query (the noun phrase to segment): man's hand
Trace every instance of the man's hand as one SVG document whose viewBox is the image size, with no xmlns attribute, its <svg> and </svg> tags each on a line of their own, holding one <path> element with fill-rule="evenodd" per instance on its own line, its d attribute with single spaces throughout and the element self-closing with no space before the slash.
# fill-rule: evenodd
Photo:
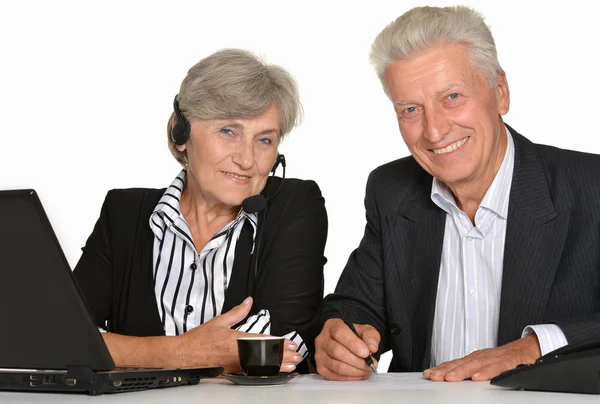
<svg viewBox="0 0 600 404">
<path fill-rule="evenodd" d="M 535 360 L 541 356 L 540 346 L 536 335 L 531 333 L 530 335 L 502 346 L 495 348 L 479 350 L 472 353 L 463 358 L 441 364 L 441 365 L 428 369 L 423 372 L 424 378 L 434 381 L 461 381 L 469 378 L 474 381 L 484 381 L 489 380 L 503 372 L 514 368 L 520 364 L 530 364 L 535 362 Z"/>
<path fill-rule="evenodd" d="M 375 353 L 378 349 L 380 338 L 378 331 L 370 325 L 354 324 L 360 337 L 359 339 L 341 319 L 330 319 L 325 324 L 322 331 L 315 341 L 315 358 L 318 373 L 328 380 L 365 380 L 373 373 L 364 360 L 372 353 Z"/>
</svg>

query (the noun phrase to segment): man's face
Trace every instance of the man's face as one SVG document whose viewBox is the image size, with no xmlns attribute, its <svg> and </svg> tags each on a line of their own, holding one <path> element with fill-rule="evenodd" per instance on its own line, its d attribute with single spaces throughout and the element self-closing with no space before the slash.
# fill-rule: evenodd
<svg viewBox="0 0 600 404">
<path fill-rule="evenodd" d="M 431 175 L 445 182 L 452 189 L 456 186 L 480 187 L 489 186 L 501 164 L 506 147 L 505 128 L 500 117 L 509 111 L 509 93 L 505 75 L 501 74 L 495 87 L 491 89 L 484 75 L 473 67 L 468 57 L 466 48 L 459 44 L 444 44 L 391 64 L 385 71 L 385 81 L 395 108 L 402 137 L 414 158 Z"/>
</svg>

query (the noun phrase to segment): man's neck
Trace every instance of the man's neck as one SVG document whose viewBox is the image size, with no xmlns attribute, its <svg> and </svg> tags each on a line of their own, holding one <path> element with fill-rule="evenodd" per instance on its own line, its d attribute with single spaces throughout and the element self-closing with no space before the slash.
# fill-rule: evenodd
<svg viewBox="0 0 600 404">
<path fill-rule="evenodd" d="M 469 218 L 472 224 L 475 225 L 475 216 L 480 205 L 487 192 L 497 175 L 503 163 L 508 147 L 507 132 L 505 136 L 500 138 L 500 143 L 497 148 L 498 152 L 494 154 L 487 165 L 483 168 L 481 173 L 476 173 L 472 178 L 453 184 L 446 184 L 454 196 L 457 207 L 465 213 Z"/>
</svg>

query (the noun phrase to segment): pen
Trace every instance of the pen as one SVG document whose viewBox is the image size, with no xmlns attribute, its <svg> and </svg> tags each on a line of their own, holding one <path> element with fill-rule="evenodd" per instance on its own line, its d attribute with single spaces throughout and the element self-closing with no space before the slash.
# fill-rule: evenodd
<svg viewBox="0 0 600 404">
<path fill-rule="evenodd" d="M 366 363 L 373 372 L 374 374 L 378 374 L 376 366 L 375 366 L 373 357 L 370 354 L 365 360 Z M 342 320 L 353 332 L 356 336 L 360 338 L 360 337 L 357 331 L 352 323 L 346 319 L 346 316 L 342 314 Z"/>
</svg>

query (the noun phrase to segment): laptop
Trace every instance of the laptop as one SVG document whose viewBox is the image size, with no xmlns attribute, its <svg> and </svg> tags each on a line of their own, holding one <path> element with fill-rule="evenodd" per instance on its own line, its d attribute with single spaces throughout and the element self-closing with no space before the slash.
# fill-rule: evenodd
<svg viewBox="0 0 600 404">
<path fill-rule="evenodd" d="M 203 378 L 213 378 L 221 374 L 224 368 L 168 369 L 116 369 L 114 363 L 73 276 L 71 270 L 35 190 L 0 191 L 0 308 L 0 390 L 86 393 L 94 395 L 196 384 Z"/>
</svg>

